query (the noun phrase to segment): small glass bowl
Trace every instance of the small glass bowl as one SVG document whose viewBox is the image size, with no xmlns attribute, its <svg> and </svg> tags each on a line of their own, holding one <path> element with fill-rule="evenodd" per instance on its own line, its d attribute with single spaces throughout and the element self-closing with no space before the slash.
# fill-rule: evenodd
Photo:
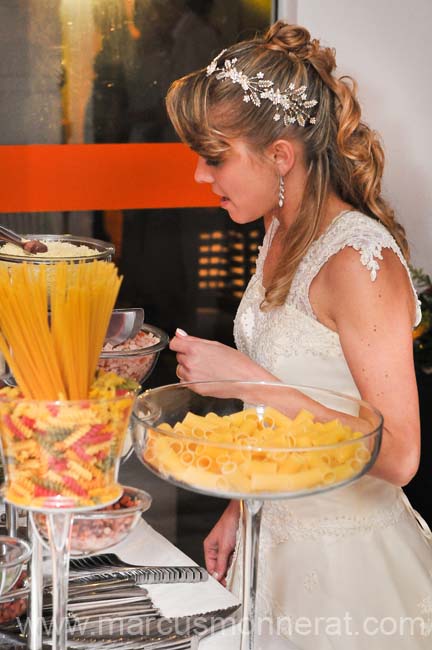
<svg viewBox="0 0 432 650">
<path fill-rule="evenodd" d="M 0 626 L 4 624 L 12 622 L 23 615 L 27 611 L 28 603 L 28 594 L 29 590 L 26 586 L 27 572 L 23 570 L 13 588 L 8 592 L 2 596 L 0 596 Z"/>
<path fill-rule="evenodd" d="M 117 544 L 126 538 L 137 524 L 143 512 L 147 511 L 151 507 L 152 498 L 147 492 L 130 486 L 123 486 L 122 496 L 112 505 L 101 509 L 74 514 L 73 519 L 71 538 L 71 556 L 80 556 L 103 551 Z M 46 522 L 46 515 L 39 513 L 32 513 L 33 522 L 44 546 L 49 546 Z"/>
<path fill-rule="evenodd" d="M 110 261 L 114 255 L 115 249 L 111 243 L 92 238 L 69 235 L 41 234 L 31 234 L 22 236 L 26 239 L 32 239 L 44 242 L 63 242 L 72 244 L 78 247 L 84 245 L 90 248 L 94 249 L 94 255 L 61 257 L 52 257 L 36 255 L 30 255 L 25 253 L 14 255 L 1 252 L 4 244 L 0 246 L 0 262 L 15 263 L 29 262 L 37 264 L 52 264 L 60 261 L 75 262 L 101 260 Z"/>
<path fill-rule="evenodd" d="M 14 537 L 4 536 L 0 536 L 0 597 L 8 593 L 14 587 L 22 573 L 25 564 L 29 558 L 31 553 L 31 549 L 28 543 L 23 540 Z"/>
<path fill-rule="evenodd" d="M 160 351 L 166 348 L 169 342 L 169 337 L 164 331 L 157 327 L 146 323 L 141 327 L 141 332 L 151 334 L 159 339 L 155 344 L 145 347 L 133 350 L 115 350 L 102 352 L 99 359 L 98 367 L 108 372 L 112 372 L 125 378 L 133 380 L 141 384 L 148 379 L 154 368 L 158 359 Z"/>
</svg>

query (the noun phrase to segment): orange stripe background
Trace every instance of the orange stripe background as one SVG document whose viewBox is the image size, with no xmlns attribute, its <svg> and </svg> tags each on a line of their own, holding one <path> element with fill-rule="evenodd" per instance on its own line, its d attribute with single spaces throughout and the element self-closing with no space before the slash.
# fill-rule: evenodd
<svg viewBox="0 0 432 650">
<path fill-rule="evenodd" d="M 218 198 L 211 191 L 209 186 L 195 183 L 193 176 L 197 156 L 181 143 L 139 144 L 28 145 L 0 146 L 0 212 L 23 212 L 101 210 L 156 208 L 209 207 L 218 206 Z"/>
</svg>

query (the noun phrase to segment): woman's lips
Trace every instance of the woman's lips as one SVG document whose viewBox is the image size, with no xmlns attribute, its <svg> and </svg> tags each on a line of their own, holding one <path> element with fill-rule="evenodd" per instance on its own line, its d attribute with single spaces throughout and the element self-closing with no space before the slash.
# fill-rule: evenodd
<svg viewBox="0 0 432 650">
<path fill-rule="evenodd" d="M 224 207 L 228 202 L 229 204 L 230 200 L 227 196 L 223 195 L 218 191 L 216 189 L 212 188 L 213 192 L 218 196 L 220 197 L 220 203 L 221 207 Z"/>
</svg>

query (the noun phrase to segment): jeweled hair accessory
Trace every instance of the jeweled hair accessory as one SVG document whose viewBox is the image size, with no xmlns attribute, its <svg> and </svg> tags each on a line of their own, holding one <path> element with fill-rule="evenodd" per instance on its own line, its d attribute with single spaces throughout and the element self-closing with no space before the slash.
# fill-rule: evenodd
<svg viewBox="0 0 432 650">
<path fill-rule="evenodd" d="M 308 123 L 315 124 L 317 119 L 310 116 L 310 110 L 319 103 L 317 99 L 307 99 L 307 86 L 303 85 L 297 88 L 293 83 L 289 84 L 288 89 L 282 92 L 279 88 L 275 89 L 273 81 L 264 79 L 264 74 L 260 72 L 253 76 L 249 76 L 236 68 L 237 58 L 226 59 L 222 67 L 218 67 L 219 60 L 227 50 L 225 48 L 216 56 L 207 68 L 207 77 L 215 73 L 217 79 L 228 79 L 240 85 L 245 93 L 243 99 L 246 103 L 251 102 L 257 107 L 261 106 L 261 99 L 268 99 L 276 108 L 273 118 L 276 122 L 282 119 L 286 127 L 295 123 L 303 127 Z"/>
</svg>

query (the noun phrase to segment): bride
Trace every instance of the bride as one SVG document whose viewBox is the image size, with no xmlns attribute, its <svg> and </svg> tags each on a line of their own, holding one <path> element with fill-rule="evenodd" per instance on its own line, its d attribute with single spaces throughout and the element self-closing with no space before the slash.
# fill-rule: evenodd
<svg viewBox="0 0 432 650">
<path fill-rule="evenodd" d="M 417 472 L 420 449 L 419 409 L 412 353 L 412 327 L 419 321 L 420 311 L 407 266 L 409 252 L 403 229 L 381 194 L 384 154 L 376 134 L 363 123 L 353 81 L 336 77 L 334 51 L 311 39 L 306 29 L 279 21 L 263 37 L 239 43 L 220 53 L 206 68 L 175 81 L 167 96 L 168 113 L 179 135 L 199 156 L 194 179 L 210 184 L 233 221 L 246 224 L 264 215 L 266 234 L 254 274 L 238 309 L 234 328 L 237 350 L 178 330 L 170 345 L 177 354 L 177 374 L 181 381 L 228 379 L 282 380 L 292 384 L 316 385 L 362 398 L 374 404 L 384 415 L 385 426 L 380 454 L 370 474 L 342 489 L 309 499 L 266 502 L 263 515 L 260 560 L 259 609 L 261 616 L 270 617 L 279 632 L 307 650 L 429 649 L 432 635 L 432 548 L 428 529 L 415 514 L 401 489 Z M 240 507 L 233 500 L 204 542 L 207 569 L 220 580 L 238 590 L 240 565 L 235 549 Z"/>
</svg>

